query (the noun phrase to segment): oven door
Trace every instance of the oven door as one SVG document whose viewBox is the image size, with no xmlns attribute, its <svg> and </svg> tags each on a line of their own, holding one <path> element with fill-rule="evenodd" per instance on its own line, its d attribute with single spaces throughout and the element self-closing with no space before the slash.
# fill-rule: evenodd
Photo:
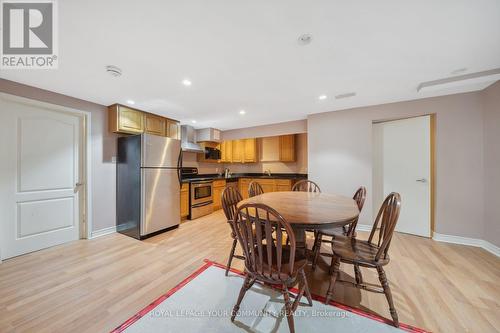
<svg viewBox="0 0 500 333">
<path fill-rule="evenodd" d="M 191 206 L 197 206 L 197 205 L 205 203 L 209 201 L 212 201 L 212 184 L 211 180 L 206 182 L 200 182 L 192 183 L 191 186 Z"/>
</svg>

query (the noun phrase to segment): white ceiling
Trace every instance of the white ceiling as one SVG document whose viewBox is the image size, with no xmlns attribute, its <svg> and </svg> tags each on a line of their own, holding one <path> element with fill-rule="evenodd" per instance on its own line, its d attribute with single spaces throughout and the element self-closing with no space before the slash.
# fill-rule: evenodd
<svg viewBox="0 0 500 333">
<path fill-rule="evenodd" d="M 452 71 L 465 67 L 469 73 L 500 67 L 500 0 L 459 0 L 299 1 L 295 0 L 269 1 L 210 0 L 187 1 L 59 0 L 59 70 L 3 70 L 0 77 L 106 105 L 133 99 L 138 108 L 175 118 L 185 122 L 197 121 L 196 127 L 213 127 L 229 129 L 305 118 L 308 114 L 480 89 L 486 85 L 458 87 L 453 90 L 418 93 L 416 89 L 419 83 L 451 76 Z M 123 70 L 123 76 L 115 78 L 105 72 L 105 65 L 114 64 Z M 296 40 L 303 33 L 312 33 L 313 42 L 303 47 Z M 334 95 L 354 91 L 358 94 L 354 97 L 335 101 Z M 192 80 L 192 86 L 186 87 L 180 83 L 185 78 Z M 318 101 L 320 94 L 329 95 L 326 100 Z M 239 116 L 239 109 L 245 109 L 247 113 Z"/>
</svg>

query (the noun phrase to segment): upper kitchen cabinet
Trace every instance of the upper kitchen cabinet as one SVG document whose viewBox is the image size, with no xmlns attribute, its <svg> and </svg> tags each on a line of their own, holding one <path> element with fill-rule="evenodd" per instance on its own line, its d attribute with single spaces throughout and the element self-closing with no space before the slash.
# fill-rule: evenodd
<svg viewBox="0 0 500 333">
<path fill-rule="evenodd" d="M 252 138 L 254 139 L 245 139 L 241 141 L 244 141 L 244 162 L 247 163 L 257 162 L 257 148 L 256 139 Z"/>
<path fill-rule="evenodd" d="M 232 163 L 243 163 L 244 161 L 245 140 L 233 140 L 231 141 L 232 149 Z"/>
<path fill-rule="evenodd" d="M 177 121 L 169 119 L 166 119 L 166 136 L 175 139 L 181 139 L 180 130 L 180 123 Z"/>
<path fill-rule="evenodd" d="M 168 137 L 180 140 L 180 123 L 177 121 L 153 114 L 118 104 L 114 104 L 108 107 L 109 125 L 109 130 L 112 132 L 124 134 L 140 134 L 144 132 L 160 136 L 168 136 Z"/>
<path fill-rule="evenodd" d="M 286 135 L 270 137 L 266 137 L 261 139 L 261 162 L 293 162 L 296 160 L 295 145 L 295 135 Z"/>
<path fill-rule="evenodd" d="M 223 163 L 231 163 L 232 161 L 232 141 L 224 141 L 220 143 L 221 157 L 220 162 Z"/>
<path fill-rule="evenodd" d="M 283 135 L 279 137 L 279 160 L 282 162 L 293 162 L 296 160 L 295 147 L 295 135 L 291 134 L 293 135 Z"/>
<path fill-rule="evenodd" d="M 134 109 L 118 104 L 113 105 L 109 106 L 109 130 L 116 133 L 135 134 L 139 134 L 144 132 L 144 119 L 143 112 L 138 110 Z"/>
<path fill-rule="evenodd" d="M 162 117 L 153 114 L 145 113 L 144 117 L 145 127 L 145 132 L 151 134 L 162 136 L 165 136 L 166 132 L 166 119 Z"/>
</svg>

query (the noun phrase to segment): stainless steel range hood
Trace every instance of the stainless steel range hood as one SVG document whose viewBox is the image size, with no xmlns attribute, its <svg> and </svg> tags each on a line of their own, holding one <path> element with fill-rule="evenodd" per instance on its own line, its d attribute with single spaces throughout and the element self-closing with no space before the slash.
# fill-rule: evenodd
<svg viewBox="0 0 500 333">
<path fill-rule="evenodd" d="M 183 152 L 187 152 L 204 153 L 205 151 L 196 142 L 196 131 L 193 126 L 186 125 L 182 125 L 181 128 L 181 147 Z"/>
</svg>

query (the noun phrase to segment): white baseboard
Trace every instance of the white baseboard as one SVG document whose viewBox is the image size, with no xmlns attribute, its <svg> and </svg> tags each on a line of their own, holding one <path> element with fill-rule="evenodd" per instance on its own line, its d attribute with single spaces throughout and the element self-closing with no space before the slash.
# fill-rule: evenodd
<svg viewBox="0 0 500 333">
<path fill-rule="evenodd" d="M 114 233 L 116 232 L 116 226 L 111 226 L 113 227 L 109 227 L 94 231 L 92 231 L 91 236 L 92 239 L 98 237 Z"/>
<path fill-rule="evenodd" d="M 434 232 L 432 239 L 436 241 L 451 243 L 471 246 L 480 247 L 489 252 L 499 257 L 500 257 L 500 248 L 497 246 L 485 240 L 465 237 L 451 235 L 441 234 Z"/>
<path fill-rule="evenodd" d="M 432 239 L 436 241 L 464 245 L 471 246 L 480 247 L 489 252 L 500 258 L 500 247 L 497 246 L 485 240 L 465 237 L 441 234 L 434 232 Z M 370 232 L 373 226 L 369 225 L 358 224 L 355 230 L 361 231 Z"/>
<path fill-rule="evenodd" d="M 356 230 L 359 231 L 371 232 L 373 226 L 371 225 L 358 224 L 356 227 Z"/>
</svg>

